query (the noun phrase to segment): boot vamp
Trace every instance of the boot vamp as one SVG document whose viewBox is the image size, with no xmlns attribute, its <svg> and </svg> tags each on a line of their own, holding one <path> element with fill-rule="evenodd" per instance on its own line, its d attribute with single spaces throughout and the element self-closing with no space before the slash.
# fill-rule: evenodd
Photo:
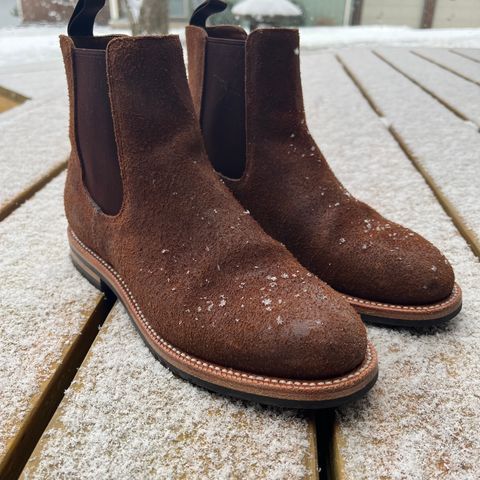
<svg viewBox="0 0 480 480">
<path fill-rule="evenodd" d="M 281 245 L 269 238 L 232 198 L 225 208 L 217 197 L 216 208 L 197 205 L 202 213 L 190 216 L 199 220 L 186 222 L 184 230 L 171 229 L 164 215 L 161 235 L 157 235 L 147 225 L 124 232 L 115 249 L 111 247 L 112 262 L 120 267 L 122 277 L 129 280 L 129 287 L 143 313 L 158 334 L 177 348 L 197 357 L 224 366 L 260 374 L 291 378 L 322 378 L 340 375 L 350 371 L 363 361 L 366 350 L 366 333 L 360 318 L 339 295 L 301 266 Z"/>
<path fill-rule="evenodd" d="M 241 181 L 227 183 L 236 195 L 269 234 L 283 243 L 303 265 L 337 290 L 346 294 L 370 300 L 402 304 L 425 304 L 437 302 L 447 297 L 452 292 L 454 281 L 453 270 L 444 256 L 428 241 L 412 231 L 386 219 L 370 207 L 354 198 L 337 180 L 307 131 L 282 142 L 277 139 L 268 140 L 255 150 L 255 160 L 251 162 L 251 169 Z"/>
<path fill-rule="evenodd" d="M 443 300 L 451 294 L 454 283 L 454 276 L 452 268 L 440 251 L 424 238 L 412 231 L 386 219 L 365 204 L 351 200 L 344 202 L 330 203 L 323 215 L 324 221 L 311 222 L 313 227 L 316 223 L 316 233 L 310 229 L 309 235 L 316 235 L 314 242 L 319 248 L 312 254 L 310 262 L 323 279 L 340 292 L 366 299 L 398 304 L 428 304 Z M 319 226 L 327 224 L 327 228 L 321 231 Z"/>
</svg>

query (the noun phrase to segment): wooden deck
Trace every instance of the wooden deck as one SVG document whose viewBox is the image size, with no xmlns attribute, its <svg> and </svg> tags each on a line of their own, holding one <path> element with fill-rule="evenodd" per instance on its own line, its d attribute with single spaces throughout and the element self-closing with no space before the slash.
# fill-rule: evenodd
<svg viewBox="0 0 480 480">
<path fill-rule="evenodd" d="M 447 327 L 422 334 L 369 326 L 369 334 L 379 350 L 381 374 L 376 386 L 367 398 L 332 414 L 326 411 L 315 415 L 265 408 L 215 396 L 173 377 L 155 361 L 132 328 L 122 307 L 106 300 L 78 275 L 69 262 L 62 200 L 65 160 L 68 153 L 66 89 L 61 61 L 1 70 L 0 86 L 31 99 L 0 114 L 0 273 L 0 478 L 39 478 L 220 478 L 317 479 L 337 479 L 480 479 L 480 352 L 480 297 L 478 290 L 480 268 L 480 49 L 381 48 L 305 52 L 301 62 L 309 127 L 338 176 L 353 193 L 393 219 L 413 228 L 439 246 L 452 262 L 465 295 L 464 311 Z"/>
</svg>

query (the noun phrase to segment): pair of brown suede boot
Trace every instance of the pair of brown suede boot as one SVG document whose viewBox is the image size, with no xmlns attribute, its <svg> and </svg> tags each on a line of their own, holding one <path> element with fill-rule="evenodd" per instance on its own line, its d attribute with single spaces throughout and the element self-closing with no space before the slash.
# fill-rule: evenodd
<svg viewBox="0 0 480 480">
<path fill-rule="evenodd" d="M 377 358 L 360 317 L 388 325 L 421 326 L 448 320 L 461 309 L 461 294 L 446 258 L 424 238 L 386 219 L 350 195 L 334 176 L 306 127 L 300 79 L 297 31 L 284 29 L 258 30 L 249 35 L 235 26 L 205 27 L 205 19 L 224 2 L 207 2 L 197 10 L 187 31 L 190 90 L 186 78 L 181 45 L 178 37 L 93 37 L 93 22 L 105 0 L 80 0 L 69 25 L 69 36 L 60 37 L 69 87 L 71 153 L 65 191 L 65 203 L 73 261 L 79 270 L 100 289 L 113 292 L 125 306 L 148 347 L 167 366 L 182 377 L 217 392 L 274 405 L 313 408 L 334 406 L 363 395 L 377 381 Z"/>
</svg>

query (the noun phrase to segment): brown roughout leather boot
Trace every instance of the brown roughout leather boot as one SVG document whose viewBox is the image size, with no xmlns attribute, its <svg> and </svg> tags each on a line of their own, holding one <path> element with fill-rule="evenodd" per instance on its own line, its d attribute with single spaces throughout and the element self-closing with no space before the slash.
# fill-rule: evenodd
<svg viewBox="0 0 480 480">
<path fill-rule="evenodd" d="M 69 225 L 68 234 L 74 264 L 96 287 L 115 294 L 125 307 L 145 342 L 158 359 L 179 376 L 214 391 L 273 405 L 307 408 L 331 407 L 359 397 L 372 387 L 377 377 L 377 356 L 359 316 L 343 298 L 301 266 L 281 244 L 269 237 L 236 200 L 217 175 L 206 156 L 185 73 L 181 45 L 177 36 L 151 37 L 93 37 L 93 20 L 104 2 L 86 0 L 77 5 L 69 26 L 69 35 L 60 39 L 67 74 L 70 102 L 70 136 L 72 148 L 65 191 L 65 206 Z"/>
<path fill-rule="evenodd" d="M 204 27 L 208 16 L 225 8 L 225 2 L 214 0 L 200 5 L 186 30 L 190 87 L 201 126 L 208 155 L 214 167 L 243 206 L 248 209 L 268 234 L 284 244 L 304 266 L 343 295 L 364 319 L 376 323 L 397 326 L 429 326 L 453 318 L 461 310 L 461 290 L 454 282 L 454 273 L 446 258 L 430 243 L 419 235 L 386 219 L 367 205 L 354 198 L 337 180 L 308 130 L 305 119 L 299 64 L 299 40 L 297 31 L 288 29 L 259 29 L 248 35 L 240 27 L 228 26 Z"/>
</svg>

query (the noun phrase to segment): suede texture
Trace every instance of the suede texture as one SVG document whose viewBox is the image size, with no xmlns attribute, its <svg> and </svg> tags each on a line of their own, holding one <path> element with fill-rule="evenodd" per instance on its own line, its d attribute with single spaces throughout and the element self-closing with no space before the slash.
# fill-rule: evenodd
<svg viewBox="0 0 480 480">
<path fill-rule="evenodd" d="M 179 39 L 175 36 L 118 38 L 108 42 L 106 57 L 109 93 L 123 187 L 123 201 L 121 211 L 115 216 L 106 215 L 92 200 L 84 186 L 75 135 L 75 84 L 72 66 L 72 39 L 61 36 L 61 45 L 67 74 L 71 109 L 70 135 L 72 147 L 65 190 L 65 206 L 69 225 L 81 241 L 112 266 L 124 279 L 149 322 L 160 336 L 184 352 L 220 365 L 254 373 L 291 378 L 326 378 L 344 374 L 358 366 L 365 357 L 367 341 L 365 329 L 358 315 L 338 294 L 302 267 L 282 245 L 270 238 L 241 206 L 218 177 L 207 159 L 188 87 Z"/>
<path fill-rule="evenodd" d="M 284 244 L 304 266 L 339 292 L 369 300 L 406 305 L 428 304 L 443 300 L 451 294 L 454 284 L 454 273 L 446 258 L 429 242 L 414 232 L 386 219 L 366 204 L 354 198 L 337 180 L 308 130 L 305 118 L 300 72 L 298 31 L 288 29 L 259 29 L 250 34 L 246 43 L 246 87 L 245 91 L 247 142 L 246 168 L 240 181 L 224 179 L 239 201 L 249 210 L 265 231 Z M 202 78 L 202 55 L 195 56 L 202 46 L 197 43 L 189 53 L 190 85 L 197 98 L 201 98 L 200 92 L 208 78 Z M 200 35 L 204 46 L 206 32 L 198 33 L 199 27 L 187 27 L 188 46 L 192 45 Z"/>
<path fill-rule="evenodd" d="M 186 26 L 187 33 L 186 37 L 188 60 L 188 76 L 192 99 L 197 117 L 200 118 L 200 113 L 202 100 L 203 88 L 204 70 L 206 50 L 206 42 L 208 35 L 204 29 L 196 27 Z M 191 81 L 190 79 L 195 79 L 195 81 Z"/>
</svg>

